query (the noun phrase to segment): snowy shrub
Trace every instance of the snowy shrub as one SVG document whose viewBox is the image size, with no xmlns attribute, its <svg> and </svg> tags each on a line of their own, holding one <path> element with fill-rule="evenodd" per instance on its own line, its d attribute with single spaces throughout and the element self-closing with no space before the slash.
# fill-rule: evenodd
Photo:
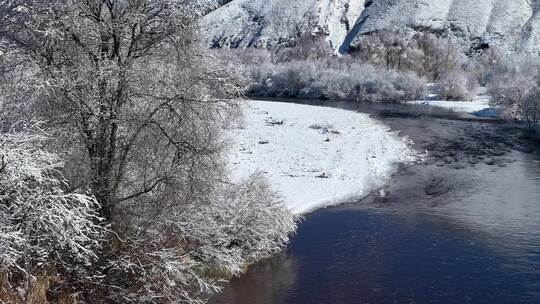
<svg viewBox="0 0 540 304">
<path fill-rule="evenodd" d="M 64 165 L 58 156 L 42 148 L 47 138 L 39 131 L 22 130 L 17 132 L 0 133 L 0 272 L 8 272 L 12 283 L 24 278 L 42 274 L 45 269 L 54 269 L 60 273 L 67 264 L 74 268 L 78 264 L 87 265 L 97 258 L 98 251 L 106 229 L 99 224 L 101 220 L 97 215 L 99 205 L 93 197 L 77 192 L 66 192 L 63 178 L 59 171 Z"/>
<path fill-rule="evenodd" d="M 488 78 L 488 87 L 489 93 L 492 97 L 492 104 L 497 107 L 501 108 L 505 114 L 509 117 L 525 121 L 529 126 L 533 127 L 537 125 L 540 119 L 540 91 L 539 86 L 540 80 L 540 76 L 538 72 L 540 67 L 540 62 L 536 56 L 521 55 L 517 56 L 502 58 L 500 62 L 494 66 Z"/>
<path fill-rule="evenodd" d="M 233 229 L 228 231 L 229 238 L 232 236 L 229 246 L 237 247 L 241 249 L 244 257 L 248 262 L 252 262 L 262 257 L 266 257 L 280 250 L 289 243 L 289 237 L 296 229 L 296 218 L 285 206 L 278 196 L 272 191 L 264 178 L 259 175 L 255 175 L 239 185 L 229 187 L 224 191 L 225 195 L 224 197 L 225 203 L 220 204 L 220 208 L 227 205 L 228 211 L 228 219 L 220 216 L 220 220 L 229 225 Z"/>
<path fill-rule="evenodd" d="M 184 303 L 203 303 L 206 296 L 219 290 L 220 283 L 225 279 L 241 273 L 246 265 L 268 256 L 280 250 L 288 243 L 290 234 L 296 230 L 296 218 L 270 189 L 264 179 L 257 175 L 238 185 L 222 185 L 212 201 L 202 202 L 195 202 L 184 208 L 163 214 L 159 224 L 148 231 L 143 240 L 127 241 L 121 255 L 110 264 L 118 279 L 126 280 L 109 283 L 118 286 L 126 286 L 125 294 L 119 294 L 124 298 L 136 299 L 140 297 L 152 297 L 155 303 L 179 302 Z"/>
<path fill-rule="evenodd" d="M 271 96 L 298 97 L 301 91 L 312 86 L 312 82 L 316 78 L 317 70 L 315 65 L 311 62 L 303 62 L 295 61 L 287 64 L 277 65 L 273 67 L 270 77 L 266 79 L 263 85 L 265 85 L 267 90 L 267 94 Z"/>
<path fill-rule="evenodd" d="M 392 102 L 415 99 L 421 95 L 425 80 L 410 72 L 399 72 L 383 69 L 367 64 L 363 64 L 356 62 L 348 57 L 321 62 L 313 61 L 295 61 L 287 63 L 267 63 L 260 66 L 254 65 L 250 67 L 253 82 L 248 89 L 249 94 L 257 96 L 274 96 L 358 101 L 367 102 L 385 101 Z"/>
<path fill-rule="evenodd" d="M 396 75 L 396 79 L 394 82 L 395 87 L 399 93 L 404 95 L 402 99 L 407 100 L 411 100 L 419 98 L 423 93 L 426 84 L 426 80 L 418 76 L 412 72 L 403 72 Z"/>
<path fill-rule="evenodd" d="M 458 71 L 452 71 L 446 73 L 442 75 L 439 82 L 441 86 L 441 96 L 446 100 L 452 100 L 463 101 L 472 99 L 472 94 L 469 89 L 469 80 L 465 74 L 465 73 Z"/>
</svg>

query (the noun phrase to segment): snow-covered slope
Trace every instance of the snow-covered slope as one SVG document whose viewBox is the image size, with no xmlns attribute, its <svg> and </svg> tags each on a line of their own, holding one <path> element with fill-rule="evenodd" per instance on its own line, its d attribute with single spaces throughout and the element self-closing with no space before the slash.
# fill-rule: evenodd
<svg viewBox="0 0 540 304">
<path fill-rule="evenodd" d="M 306 213 L 318 208 L 355 200 L 384 185 L 387 180 L 396 168 L 395 163 L 414 160 L 413 152 L 405 140 L 400 138 L 386 127 L 366 114 L 330 108 L 277 102 L 251 101 L 245 111 L 245 122 L 242 128 L 230 130 L 230 138 L 234 141 L 230 161 L 233 178 L 241 179 L 259 171 L 267 177 L 274 189 L 280 193 L 288 207 L 297 214 Z"/>
<path fill-rule="evenodd" d="M 203 30 L 210 44 L 215 47 L 245 47 L 249 46 L 270 47 L 294 42 L 302 33 L 317 32 L 322 32 L 326 34 L 329 40 L 335 48 L 340 46 L 352 25 L 356 22 L 364 7 L 363 0 L 235 0 L 209 14 L 203 20 Z"/>
<path fill-rule="evenodd" d="M 375 0 L 371 6 L 364 10 L 361 17 L 366 19 L 360 30 L 360 34 L 382 29 L 399 30 L 424 30 L 436 32 L 449 29 L 465 42 L 472 42 L 476 40 L 481 40 L 508 50 L 519 50 L 531 39 L 527 35 L 529 26 L 537 23 L 532 19 L 534 11 L 534 0 L 402 0 Z"/>
<path fill-rule="evenodd" d="M 537 53 L 540 49 L 540 17 L 538 13 L 540 6 L 540 0 L 235 0 L 209 14 L 203 19 L 203 26 L 208 42 L 214 46 L 243 47 L 254 45 L 268 47 L 291 43 L 302 33 L 311 32 L 324 32 L 334 48 L 347 49 L 350 43 L 356 44 L 355 38 L 359 35 L 379 30 L 422 31 L 439 31 L 450 30 L 466 44 L 480 41 L 496 45 L 508 51 L 524 50 Z"/>
</svg>

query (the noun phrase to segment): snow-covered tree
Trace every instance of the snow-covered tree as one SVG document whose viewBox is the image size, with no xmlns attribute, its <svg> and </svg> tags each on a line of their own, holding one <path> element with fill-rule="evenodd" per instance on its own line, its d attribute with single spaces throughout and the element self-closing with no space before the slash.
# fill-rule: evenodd
<svg viewBox="0 0 540 304">
<path fill-rule="evenodd" d="M 471 100 L 473 96 L 469 87 L 469 80 L 464 72 L 460 70 L 454 70 L 445 73 L 440 76 L 441 92 L 442 97 L 446 100 L 453 100 L 462 101 Z"/>
<path fill-rule="evenodd" d="M 294 47 L 285 48 L 276 53 L 276 61 L 283 62 L 305 60 L 324 60 L 333 55 L 333 51 L 324 34 L 320 33 L 305 33 L 296 40 Z"/>
<path fill-rule="evenodd" d="M 525 121 L 529 126 L 533 127 L 537 125 L 540 119 L 540 76 L 538 72 L 540 66 L 540 62 L 537 57 L 526 55 L 517 55 L 510 57 L 504 57 L 500 59 L 499 63 L 494 66 L 488 78 L 488 84 L 489 92 L 492 97 L 492 102 L 494 106 L 501 108 L 507 116 Z"/>
<path fill-rule="evenodd" d="M 126 299 L 150 303 L 200 302 L 206 293 L 215 290 L 217 282 L 239 272 L 245 262 L 272 253 L 283 245 L 295 227 L 294 218 L 274 197 L 270 190 L 255 184 L 232 186 L 228 181 L 225 153 L 227 145 L 221 130 L 227 119 L 236 119 L 237 99 L 243 93 L 238 85 L 242 79 L 234 65 L 221 62 L 203 49 L 199 43 L 197 20 L 214 2 L 203 0 L 13 0 L 0 5 L 1 24 L 0 41 L 12 67 L 0 81 L 0 97 L 4 129 L 14 127 L 11 117 L 44 120 L 43 128 L 51 135 L 55 151 L 67 151 L 61 155 L 67 164 L 61 169 L 69 188 L 89 188 L 94 198 L 88 201 L 89 212 L 101 218 L 110 230 L 97 259 L 79 266 L 86 275 L 61 276 L 50 288 L 77 295 L 79 301 L 91 303 L 125 303 Z M 64 258 L 59 266 L 69 268 L 79 262 Z M 88 241 L 100 242 L 98 237 L 88 236 Z M 80 196 L 62 202 L 68 204 Z"/>
<path fill-rule="evenodd" d="M 351 50 L 351 54 L 364 62 L 382 66 L 399 71 L 411 71 L 431 81 L 439 81 L 444 77 L 451 77 L 455 79 L 458 72 L 464 74 L 462 66 L 468 60 L 460 46 L 452 39 L 452 35 L 447 32 L 447 37 L 439 37 L 433 34 L 417 34 L 411 37 L 408 33 L 381 31 L 362 37 L 358 46 Z"/>
<path fill-rule="evenodd" d="M 44 87 L 36 100 L 41 100 L 40 111 L 46 115 L 59 110 L 64 113 L 48 117 L 47 123 L 68 124 L 77 130 L 88 154 L 92 191 L 102 205 L 101 216 L 112 219 L 114 206 L 122 198 L 138 195 L 164 181 L 161 177 L 149 176 L 142 187 L 125 193 L 128 188 L 120 189 L 127 172 L 129 159 L 136 150 L 134 147 L 150 130 L 180 152 L 189 148 L 189 143 L 183 143 L 182 134 L 175 134 L 167 128 L 174 125 L 172 120 L 184 120 L 183 112 L 188 104 L 196 105 L 203 111 L 211 111 L 212 104 L 211 99 L 223 93 L 228 94 L 231 86 L 225 85 L 222 68 L 205 66 L 196 44 L 195 21 L 198 14 L 210 1 L 176 1 L 172 0 L 146 1 L 111 1 L 93 0 L 85 1 L 52 0 L 48 1 L 26 1 L 18 8 L 8 32 L 4 33 L 4 38 L 14 48 L 24 53 L 38 65 L 39 71 L 34 76 L 42 81 Z M 168 116 L 167 122 L 162 120 L 163 116 Z"/>
</svg>

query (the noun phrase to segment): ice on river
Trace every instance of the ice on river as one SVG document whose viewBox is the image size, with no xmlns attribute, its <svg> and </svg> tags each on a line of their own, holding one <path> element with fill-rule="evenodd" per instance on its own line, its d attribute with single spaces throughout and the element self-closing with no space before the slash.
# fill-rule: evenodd
<svg viewBox="0 0 540 304">
<path fill-rule="evenodd" d="M 339 109 L 279 102 L 249 101 L 244 110 L 244 122 L 239 128 L 231 129 L 229 134 L 234 143 L 230 156 L 231 173 L 234 180 L 240 180 L 258 172 L 266 176 L 275 190 L 279 192 L 287 206 L 296 214 L 304 214 L 319 208 L 353 201 L 384 185 L 395 170 L 398 162 L 414 161 L 415 156 L 406 139 L 402 138 L 378 121 L 365 114 Z"/>
</svg>

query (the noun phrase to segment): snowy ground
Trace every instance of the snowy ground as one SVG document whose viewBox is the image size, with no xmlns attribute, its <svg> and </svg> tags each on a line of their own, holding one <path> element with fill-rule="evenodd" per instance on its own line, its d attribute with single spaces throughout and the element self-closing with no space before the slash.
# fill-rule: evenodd
<svg viewBox="0 0 540 304">
<path fill-rule="evenodd" d="M 413 101 L 409 103 L 416 104 L 432 106 L 440 107 L 452 110 L 458 112 L 463 112 L 472 114 L 479 113 L 486 110 L 491 108 L 487 102 L 479 101 L 450 101 L 428 100 L 423 100 L 419 101 Z"/>
<path fill-rule="evenodd" d="M 273 186 L 281 195 L 288 207 L 296 214 L 304 214 L 322 207 L 353 201 L 384 185 L 396 167 L 396 163 L 415 160 L 414 153 L 407 143 L 407 139 L 402 139 L 379 122 L 362 113 L 331 108 L 265 101 L 249 101 L 244 112 L 244 122 L 241 128 L 230 130 L 230 137 L 234 142 L 230 160 L 233 179 L 239 180 L 257 172 L 265 175 Z"/>
<path fill-rule="evenodd" d="M 472 114 L 478 116 L 489 117 L 493 117 L 498 115 L 496 109 L 492 108 L 489 103 L 490 101 L 490 96 L 486 94 L 486 88 L 479 88 L 477 94 L 472 101 L 451 101 L 437 100 L 438 94 L 428 94 L 429 99 L 436 99 L 434 100 L 423 100 L 411 101 L 407 103 L 413 104 L 431 106 L 439 107 L 451 110 L 457 112 L 462 112 Z M 428 84 L 428 90 L 431 88 Z"/>
</svg>

